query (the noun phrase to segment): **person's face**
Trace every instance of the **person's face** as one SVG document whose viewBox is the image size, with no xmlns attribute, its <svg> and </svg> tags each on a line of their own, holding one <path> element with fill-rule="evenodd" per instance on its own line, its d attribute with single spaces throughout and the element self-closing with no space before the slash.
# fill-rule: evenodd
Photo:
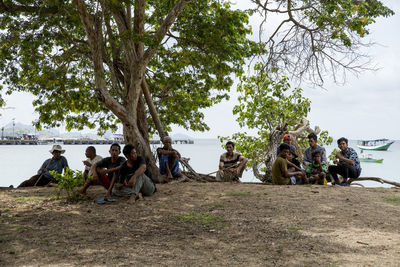
<svg viewBox="0 0 400 267">
<path fill-rule="evenodd" d="M 86 149 L 85 152 L 85 156 L 88 158 L 92 159 L 94 157 L 93 153 L 94 154 L 92 150 L 88 149 Z"/>
<path fill-rule="evenodd" d="M 57 160 L 58 159 L 61 157 L 61 151 L 58 151 L 56 150 L 52 152 L 53 158 Z"/>
<path fill-rule="evenodd" d="M 310 147 L 314 147 L 318 144 L 317 143 L 313 138 L 309 138 L 309 142 L 308 140 Z"/>
<path fill-rule="evenodd" d="M 346 150 L 348 146 L 348 145 L 345 141 L 341 141 L 338 145 L 338 146 L 340 149 L 340 150 L 344 152 L 345 150 L 346 152 Z"/>
<path fill-rule="evenodd" d="M 287 158 L 288 161 L 292 161 L 292 160 L 294 157 L 295 156 L 291 153 L 288 153 L 286 158 Z"/>
<path fill-rule="evenodd" d="M 228 153 L 228 154 L 232 154 L 232 153 L 234 149 L 233 145 L 229 144 L 227 146 L 226 144 L 226 149 Z"/>
<path fill-rule="evenodd" d="M 171 140 L 167 140 L 163 142 L 163 144 L 166 149 L 171 149 L 172 147 Z"/>
<path fill-rule="evenodd" d="M 321 160 L 321 156 L 319 155 L 316 156 L 315 155 L 313 159 L 315 163 L 320 164 Z"/>
<path fill-rule="evenodd" d="M 113 158 L 117 158 L 119 156 L 120 152 L 119 148 L 116 146 L 112 146 L 109 151 L 111 157 Z"/>
<path fill-rule="evenodd" d="M 135 149 L 132 149 L 129 155 L 129 159 L 132 161 L 135 161 L 137 158 L 137 153 Z"/>
<path fill-rule="evenodd" d="M 290 153 L 288 149 L 283 149 L 280 154 L 281 157 L 286 159 L 287 158 L 288 158 L 289 153 Z"/>
</svg>

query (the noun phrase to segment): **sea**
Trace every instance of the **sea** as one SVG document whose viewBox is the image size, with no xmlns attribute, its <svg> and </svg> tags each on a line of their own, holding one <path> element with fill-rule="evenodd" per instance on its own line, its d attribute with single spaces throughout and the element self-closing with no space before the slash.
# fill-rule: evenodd
<svg viewBox="0 0 400 267">
<path fill-rule="evenodd" d="M 46 145 L 0 145 L 0 166 L 1 174 L 0 187 L 7 187 L 11 185 L 16 187 L 23 181 L 35 174 L 46 159 L 51 158 L 50 150 L 53 145 L 50 144 Z M 220 155 L 225 152 L 219 140 L 217 139 L 194 139 L 194 144 L 174 144 L 173 146 L 184 157 L 190 158 L 189 163 L 196 172 L 206 174 L 216 171 L 218 167 Z M 367 151 L 364 153 L 370 153 L 375 158 L 384 158 L 383 163 L 361 163 L 362 167 L 361 177 L 378 177 L 396 182 L 400 182 L 399 170 L 396 168 L 400 158 L 400 141 L 397 141 L 391 145 L 388 151 Z M 61 145 L 66 151 L 64 154 L 68 161 L 70 168 L 74 170 L 84 170 L 83 160 L 85 160 L 85 150 L 88 145 Z M 244 182 L 261 182 L 253 176 L 251 168 L 245 171 L 241 180 Z M 110 145 L 94 145 L 98 155 L 105 157 L 109 156 L 108 150 Z M 382 184 L 372 181 L 359 182 L 366 187 L 392 187 L 387 184 Z M 336 141 L 325 148 L 328 156 L 336 147 Z M 360 152 L 356 145 L 357 141 L 349 140 L 349 147 L 353 147 L 359 154 Z M 157 147 L 155 144 L 152 148 L 154 152 Z"/>
</svg>

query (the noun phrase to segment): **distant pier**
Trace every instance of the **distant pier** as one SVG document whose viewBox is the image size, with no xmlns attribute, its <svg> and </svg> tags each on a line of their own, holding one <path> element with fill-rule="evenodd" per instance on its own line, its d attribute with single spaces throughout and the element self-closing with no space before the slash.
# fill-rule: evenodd
<svg viewBox="0 0 400 267">
<path fill-rule="evenodd" d="M 110 145 L 114 143 L 124 144 L 124 140 L 118 140 L 98 139 L 57 139 L 53 140 L 0 140 L 0 145 L 42 145 L 53 144 L 58 143 L 56 144 L 73 145 Z M 194 144 L 194 141 L 190 139 L 177 139 L 172 141 L 173 144 Z M 160 140 L 150 140 L 150 144 L 161 144 Z"/>
</svg>

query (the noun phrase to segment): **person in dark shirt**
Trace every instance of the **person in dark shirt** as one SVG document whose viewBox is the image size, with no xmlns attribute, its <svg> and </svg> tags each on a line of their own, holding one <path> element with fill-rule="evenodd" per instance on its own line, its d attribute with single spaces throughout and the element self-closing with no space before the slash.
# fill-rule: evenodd
<svg viewBox="0 0 400 267">
<path fill-rule="evenodd" d="M 67 160 L 64 156 L 60 156 L 66 151 L 59 145 L 53 145 L 52 149 L 49 152 L 54 156 L 51 158 L 46 160 L 42 165 L 38 171 L 37 174 L 33 176 L 29 179 L 21 183 L 18 187 L 41 186 L 47 185 L 51 182 L 56 182 L 53 176 L 48 171 L 56 171 L 61 174 L 65 168 L 69 166 Z"/>
<path fill-rule="evenodd" d="M 116 196 L 125 197 L 129 197 L 128 203 L 134 204 L 138 200 L 142 200 L 144 196 L 151 196 L 156 192 L 156 188 L 155 184 L 150 175 L 147 171 L 146 163 L 143 157 L 137 155 L 135 147 L 131 144 L 126 144 L 123 150 L 123 153 L 127 159 L 122 165 L 117 176 L 113 178 L 112 185 L 116 180 L 112 193 Z"/>
<path fill-rule="evenodd" d="M 159 166 L 160 172 L 162 175 L 166 175 L 168 180 L 169 179 L 175 178 L 181 176 L 179 170 L 179 160 L 181 156 L 179 152 L 176 150 L 172 148 L 172 141 L 170 137 L 169 136 L 165 136 L 162 141 L 164 146 L 157 149 L 157 153 L 159 161 Z"/>
<path fill-rule="evenodd" d="M 115 143 L 111 145 L 109 152 L 111 156 L 103 159 L 96 163 L 92 164 L 91 168 L 93 179 L 88 179 L 82 189 L 78 190 L 78 193 L 82 194 L 86 194 L 87 189 L 92 185 L 102 185 L 107 191 L 107 196 L 111 196 L 112 184 L 111 182 L 114 176 L 119 171 L 121 164 L 125 162 L 125 158 L 119 156 L 121 152 L 120 144 Z"/>
<path fill-rule="evenodd" d="M 337 140 L 337 144 L 341 151 L 338 153 L 336 155 L 337 160 L 334 160 L 334 165 L 329 166 L 328 169 L 329 173 L 331 174 L 333 178 L 335 183 L 337 184 L 339 183 L 338 174 L 339 174 L 343 177 L 343 181 L 339 184 L 342 186 L 350 186 L 347 182 L 347 178 L 358 178 L 361 173 L 361 167 L 359 159 L 356 151 L 352 148 L 348 147 L 348 140 L 343 137 Z"/>
</svg>

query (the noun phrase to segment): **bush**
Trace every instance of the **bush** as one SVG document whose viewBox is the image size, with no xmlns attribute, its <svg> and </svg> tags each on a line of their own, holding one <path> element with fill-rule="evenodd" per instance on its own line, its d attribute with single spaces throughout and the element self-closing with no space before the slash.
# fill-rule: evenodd
<svg viewBox="0 0 400 267">
<path fill-rule="evenodd" d="M 56 189 L 57 199 L 60 195 L 62 190 L 66 190 L 68 200 L 78 200 L 80 196 L 80 195 L 75 192 L 75 188 L 83 185 L 85 183 L 82 171 L 74 171 L 72 170 L 67 167 L 65 170 L 64 174 L 61 174 L 55 171 L 50 171 L 49 173 L 55 178 L 57 182 Z"/>
</svg>

